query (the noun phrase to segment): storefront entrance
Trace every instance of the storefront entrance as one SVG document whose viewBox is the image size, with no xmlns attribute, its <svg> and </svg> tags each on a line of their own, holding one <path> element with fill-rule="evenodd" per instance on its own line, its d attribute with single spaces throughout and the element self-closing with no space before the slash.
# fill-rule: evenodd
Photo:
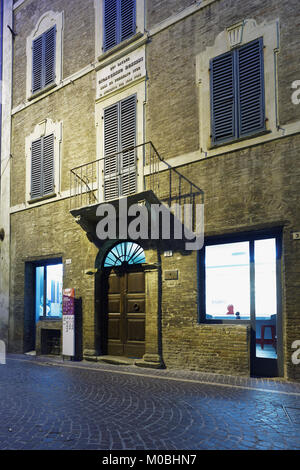
<svg viewBox="0 0 300 470">
<path fill-rule="evenodd" d="M 258 376 L 274 377 L 283 375 L 281 295 L 281 231 L 275 229 L 271 232 L 260 232 L 234 236 L 215 237 L 208 240 L 201 254 L 199 271 L 200 277 L 200 299 L 202 300 L 200 321 L 210 324 L 224 323 L 248 326 L 250 335 L 250 363 L 251 375 Z"/>
</svg>

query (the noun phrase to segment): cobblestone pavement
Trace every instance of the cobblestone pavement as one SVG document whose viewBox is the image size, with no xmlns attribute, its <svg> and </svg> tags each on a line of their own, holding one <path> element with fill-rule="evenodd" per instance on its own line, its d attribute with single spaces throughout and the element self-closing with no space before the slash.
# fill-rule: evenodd
<svg viewBox="0 0 300 470">
<path fill-rule="evenodd" d="M 59 360 L 41 359 L 24 356 L 9 355 L 6 365 L 0 365 L 0 449 L 62 449 L 135 450 L 268 449 L 300 449 L 300 384 L 288 383 L 278 381 L 228 377 L 184 371 L 152 370 L 142 369 L 135 366 L 117 366 L 95 363 L 63 363 Z"/>
</svg>

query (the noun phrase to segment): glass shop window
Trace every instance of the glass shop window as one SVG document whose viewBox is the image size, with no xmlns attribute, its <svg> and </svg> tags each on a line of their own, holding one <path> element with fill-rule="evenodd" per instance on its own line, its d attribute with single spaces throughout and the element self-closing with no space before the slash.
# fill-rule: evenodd
<svg viewBox="0 0 300 470">
<path fill-rule="evenodd" d="M 239 242 L 208 246 L 205 248 L 206 288 L 206 318 L 211 319 L 233 319 L 237 317 L 241 319 L 250 319 L 250 271 L 249 248 L 249 242 Z"/>
<path fill-rule="evenodd" d="M 45 318 L 62 317 L 62 296 L 63 274 L 63 264 L 48 264 L 36 267 L 35 294 L 36 318 L 37 322 L 41 318 Z"/>
<path fill-rule="evenodd" d="M 205 285 L 203 294 L 205 299 L 205 312 L 207 320 L 250 320 L 251 303 L 253 313 L 257 319 L 264 321 L 272 319 L 277 313 L 277 294 L 276 261 L 277 257 L 276 248 L 276 238 L 256 239 L 218 244 L 205 246 L 205 265 L 204 269 Z"/>
</svg>

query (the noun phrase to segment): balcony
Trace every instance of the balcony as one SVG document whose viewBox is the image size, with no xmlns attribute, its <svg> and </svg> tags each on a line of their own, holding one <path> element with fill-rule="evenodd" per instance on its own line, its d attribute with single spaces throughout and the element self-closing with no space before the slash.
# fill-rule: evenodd
<svg viewBox="0 0 300 470">
<path fill-rule="evenodd" d="M 70 170 L 70 211 L 95 244 L 99 246 L 99 241 L 95 240 L 95 226 L 99 218 L 95 213 L 99 205 L 109 203 L 118 208 L 121 200 L 126 198 L 128 207 L 133 204 L 145 204 L 148 208 L 153 204 L 163 204 L 174 215 L 173 208 L 177 206 L 177 210 L 184 205 L 191 205 L 191 220 L 190 229 L 195 230 L 195 208 L 197 204 L 203 204 L 204 194 L 202 190 L 179 171 L 167 163 L 159 154 L 152 142 L 148 142 L 137 146 L 124 149 L 124 150 L 76 167 Z"/>
</svg>

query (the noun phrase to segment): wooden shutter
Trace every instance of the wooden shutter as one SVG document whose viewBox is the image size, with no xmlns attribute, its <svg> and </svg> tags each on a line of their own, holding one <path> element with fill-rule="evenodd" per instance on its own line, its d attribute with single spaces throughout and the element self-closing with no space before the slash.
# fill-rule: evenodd
<svg viewBox="0 0 300 470">
<path fill-rule="evenodd" d="M 50 194 L 54 192 L 54 135 L 52 134 L 43 138 L 43 195 Z"/>
<path fill-rule="evenodd" d="M 42 138 L 32 142 L 31 149 L 31 200 L 42 196 Z"/>
<path fill-rule="evenodd" d="M 120 40 L 122 41 L 130 37 L 135 34 L 136 28 L 136 15 L 135 0 L 120 0 L 120 13 L 121 21 L 120 28 L 121 26 L 120 36 Z"/>
<path fill-rule="evenodd" d="M 136 96 L 134 95 L 120 102 L 120 142 L 122 151 L 130 148 L 128 150 L 122 153 L 121 166 L 121 195 L 127 195 L 136 192 L 136 150 L 129 147 L 135 147 L 136 143 Z"/>
<path fill-rule="evenodd" d="M 43 87 L 43 35 L 33 41 L 32 48 L 32 91 L 33 93 L 39 90 Z"/>
<path fill-rule="evenodd" d="M 234 69 L 234 56 L 232 52 L 230 52 L 212 59 L 210 68 L 211 74 L 211 113 L 212 139 L 213 143 L 223 142 L 232 139 L 236 136 L 235 113 L 235 92 Z"/>
<path fill-rule="evenodd" d="M 118 0 L 104 0 L 104 51 L 108 50 L 114 46 L 118 43 Z"/>
<path fill-rule="evenodd" d="M 119 194 L 118 162 L 118 156 L 108 156 L 119 152 L 119 119 L 118 104 L 116 104 L 104 110 L 104 199 L 106 200 L 118 198 Z"/>
<path fill-rule="evenodd" d="M 55 53 L 56 31 L 56 26 L 47 31 L 44 35 L 45 48 L 44 63 L 44 86 L 45 86 L 51 83 L 55 80 Z"/>
<path fill-rule="evenodd" d="M 264 129 L 265 125 L 264 100 L 263 58 L 263 43 L 261 38 L 243 46 L 237 50 L 237 61 L 238 97 L 239 132 L 241 137 L 243 136 L 257 132 Z"/>
<path fill-rule="evenodd" d="M 55 65 L 56 33 L 56 28 L 55 26 L 43 34 L 33 41 L 32 50 L 32 91 L 33 93 L 41 89 L 51 83 L 55 80 Z"/>
</svg>

